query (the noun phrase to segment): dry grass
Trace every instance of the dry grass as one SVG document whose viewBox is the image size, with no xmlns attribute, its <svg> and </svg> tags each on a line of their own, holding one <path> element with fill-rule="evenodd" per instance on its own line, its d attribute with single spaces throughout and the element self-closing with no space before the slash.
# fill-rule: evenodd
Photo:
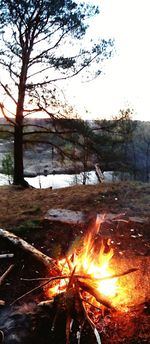
<svg viewBox="0 0 150 344">
<path fill-rule="evenodd" d="M 109 183 L 100 184 L 96 186 L 75 186 L 66 188 L 50 190 L 52 189 L 23 189 L 12 186 L 7 186 L 0 187 L 0 227 L 8 229 L 20 226 L 21 224 L 33 221 L 36 222 L 40 221 L 44 216 L 49 208 L 64 208 L 74 210 L 82 210 L 90 212 L 96 212 L 101 213 L 105 212 L 120 213 L 125 213 L 129 216 L 138 216 L 150 218 L 150 184 L 136 183 L 122 183 L 113 184 Z"/>
</svg>

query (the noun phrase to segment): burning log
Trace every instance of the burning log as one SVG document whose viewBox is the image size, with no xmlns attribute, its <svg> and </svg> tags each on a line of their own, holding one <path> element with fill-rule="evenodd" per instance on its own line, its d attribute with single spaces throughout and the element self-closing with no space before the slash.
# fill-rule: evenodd
<svg viewBox="0 0 150 344">
<path fill-rule="evenodd" d="M 94 297 L 99 304 L 103 305 L 103 306 L 113 310 L 117 310 L 116 309 L 113 305 L 111 301 L 99 292 L 95 288 L 88 284 L 84 282 L 85 283 L 81 282 L 79 284 L 81 288 L 85 291 L 86 291 Z M 86 302 L 85 298 L 84 301 Z"/>
<path fill-rule="evenodd" d="M 6 230 L 4 230 L 0 228 L 0 237 L 1 237 L 8 240 L 10 242 L 19 248 L 20 248 L 25 251 L 31 254 L 31 255 L 42 263 L 43 263 L 46 268 L 50 268 L 51 263 L 52 265 L 53 260 L 48 256 L 42 253 L 42 252 L 35 248 L 24 240 L 12 233 Z"/>
</svg>

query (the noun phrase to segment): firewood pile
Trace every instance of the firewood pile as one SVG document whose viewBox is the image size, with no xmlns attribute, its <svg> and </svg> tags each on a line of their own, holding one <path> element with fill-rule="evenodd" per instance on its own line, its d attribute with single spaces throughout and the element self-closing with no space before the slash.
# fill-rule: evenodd
<svg viewBox="0 0 150 344">
<path fill-rule="evenodd" d="M 93 227 L 89 229 L 78 247 L 72 247 L 64 257 L 54 260 L 21 238 L 5 230 L 0 229 L 0 237 L 4 243 L 3 247 L 7 247 L 6 253 L 2 252 L 0 258 L 2 265 L 0 281 L 0 343 L 8 344 L 13 343 L 66 344 L 93 344 L 97 343 L 114 344 L 128 343 L 135 344 L 149 343 L 150 338 L 149 331 L 149 321 L 150 307 L 148 290 L 146 297 L 136 291 L 136 298 L 134 294 L 142 278 L 140 270 L 141 266 L 134 261 L 120 265 L 113 257 L 113 252 L 109 240 L 101 243 L 97 237 L 102 219 L 98 217 Z"/>
</svg>

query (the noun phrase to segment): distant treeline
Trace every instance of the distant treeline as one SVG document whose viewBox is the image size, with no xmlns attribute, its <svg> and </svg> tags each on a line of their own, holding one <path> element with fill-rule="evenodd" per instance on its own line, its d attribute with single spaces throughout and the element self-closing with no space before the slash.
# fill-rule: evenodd
<svg viewBox="0 0 150 344">
<path fill-rule="evenodd" d="M 24 122 L 24 147 L 25 151 L 29 151 L 33 146 L 44 147 L 40 149 L 40 159 L 46 159 L 46 152 L 45 148 L 47 145 L 47 150 L 51 151 L 51 158 L 62 159 L 66 156 L 69 159 L 75 164 L 80 161 L 83 165 L 83 170 L 91 168 L 95 163 L 99 163 L 103 171 L 109 170 L 114 171 L 128 172 L 132 179 L 147 182 L 150 180 L 150 122 L 133 121 L 129 120 L 115 125 L 113 121 L 88 121 L 65 119 L 59 119 L 54 122 L 49 119 L 44 118 L 32 119 L 30 118 Z M 5 119 L 1 118 L 0 121 L 0 139 L 8 140 L 13 138 L 13 125 L 8 123 Z"/>
</svg>

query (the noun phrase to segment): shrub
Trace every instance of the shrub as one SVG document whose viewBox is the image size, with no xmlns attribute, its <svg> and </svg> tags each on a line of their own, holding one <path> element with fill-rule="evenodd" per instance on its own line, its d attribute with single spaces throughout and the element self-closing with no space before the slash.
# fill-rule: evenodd
<svg viewBox="0 0 150 344">
<path fill-rule="evenodd" d="M 7 175 L 8 180 L 9 184 L 11 184 L 13 179 L 13 174 L 14 170 L 13 161 L 12 154 L 10 153 L 6 153 L 4 157 L 3 156 L 2 165 L 2 174 L 3 172 L 6 176 Z"/>
</svg>

